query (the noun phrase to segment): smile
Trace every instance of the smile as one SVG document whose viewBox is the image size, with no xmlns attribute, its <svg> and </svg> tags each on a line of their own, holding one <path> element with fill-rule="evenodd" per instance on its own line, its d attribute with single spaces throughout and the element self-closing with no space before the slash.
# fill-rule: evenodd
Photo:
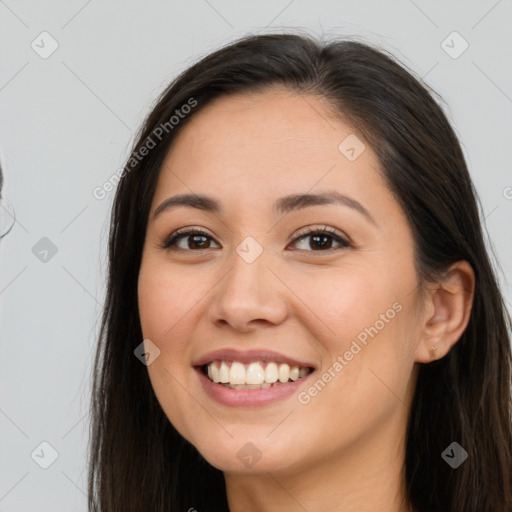
<svg viewBox="0 0 512 512">
<path fill-rule="evenodd" d="M 316 373 L 319 365 L 311 359 L 297 359 L 293 356 L 263 348 L 256 348 L 243 351 L 227 347 L 204 354 L 193 360 L 192 365 L 199 379 L 203 391 L 218 404 L 229 407 L 264 407 L 286 399 L 297 393 L 306 386 Z"/>
<path fill-rule="evenodd" d="M 263 389 L 276 386 L 290 382 L 294 382 L 308 375 L 313 369 L 308 367 L 291 366 L 286 363 L 266 362 L 253 362 L 244 364 L 238 361 L 216 360 L 202 366 L 202 371 L 204 375 L 208 377 L 210 381 L 221 385 L 228 388 L 241 390 L 244 389 Z"/>
</svg>

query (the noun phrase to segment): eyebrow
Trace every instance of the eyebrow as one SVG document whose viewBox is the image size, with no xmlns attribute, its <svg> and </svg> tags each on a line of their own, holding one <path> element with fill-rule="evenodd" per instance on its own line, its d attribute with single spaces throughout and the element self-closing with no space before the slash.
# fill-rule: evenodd
<svg viewBox="0 0 512 512">
<path fill-rule="evenodd" d="M 321 205 L 339 204 L 349 207 L 363 215 L 366 219 L 375 225 L 377 225 L 376 221 L 367 209 L 359 202 L 352 198 L 334 191 L 315 194 L 308 193 L 294 194 L 282 197 L 276 200 L 273 206 L 274 213 L 279 214 L 285 214 L 312 206 Z M 213 213 L 222 213 L 222 208 L 220 203 L 214 198 L 198 194 L 180 194 L 171 197 L 163 201 L 155 210 L 153 216 L 153 220 L 163 213 L 177 207 L 189 207 Z"/>
</svg>

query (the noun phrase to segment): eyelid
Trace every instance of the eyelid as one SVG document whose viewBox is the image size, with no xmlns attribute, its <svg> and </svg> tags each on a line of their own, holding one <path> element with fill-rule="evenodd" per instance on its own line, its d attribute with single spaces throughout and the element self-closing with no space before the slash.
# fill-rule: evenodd
<svg viewBox="0 0 512 512">
<path fill-rule="evenodd" d="M 165 250 L 170 250 L 175 243 L 178 238 L 182 236 L 185 238 L 194 234 L 207 236 L 212 239 L 215 243 L 220 245 L 211 234 L 204 229 L 196 226 L 187 226 L 178 229 L 173 232 L 168 236 L 164 238 L 163 242 L 158 244 L 158 247 Z M 189 251 L 192 252 L 200 252 L 199 250 L 197 251 Z"/>
<path fill-rule="evenodd" d="M 289 241 L 294 241 L 304 236 L 308 235 L 312 235 L 318 233 L 326 233 L 335 237 L 341 238 L 348 243 L 352 243 L 351 239 L 346 235 L 342 232 L 330 226 L 326 225 L 311 225 L 300 229 L 299 231 L 294 233 L 291 237 Z"/>
<path fill-rule="evenodd" d="M 327 225 L 319 226 L 308 226 L 303 228 L 297 232 L 291 237 L 290 242 L 298 243 L 305 238 L 311 237 L 318 234 L 327 235 L 333 239 L 340 246 L 326 250 L 320 250 L 316 251 L 312 250 L 306 250 L 305 253 L 310 253 L 314 257 L 328 256 L 341 250 L 355 248 L 355 244 L 353 243 L 351 238 L 335 228 Z M 302 251 L 299 249 L 290 249 L 294 251 Z"/>
<path fill-rule="evenodd" d="M 339 243 L 342 248 L 355 247 L 351 238 L 344 233 L 328 225 L 311 225 L 302 228 L 291 236 L 286 245 L 292 242 L 297 242 L 304 238 L 320 233 L 329 235 Z M 176 230 L 164 239 L 163 243 L 156 245 L 160 248 L 166 250 L 171 250 L 177 240 L 182 236 L 185 238 L 194 234 L 203 235 L 213 240 L 213 242 L 220 245 L 211 234 L 208 233 L 204 228 L 200 228 L 196 226 L 186 226 Z M 330 253 L 330 249 L 325 251 L 305 251 L 313 253 Z M 183 250 L 186 252 L 203 252 L 200 248 L 199 250 Z"/>
</svg>

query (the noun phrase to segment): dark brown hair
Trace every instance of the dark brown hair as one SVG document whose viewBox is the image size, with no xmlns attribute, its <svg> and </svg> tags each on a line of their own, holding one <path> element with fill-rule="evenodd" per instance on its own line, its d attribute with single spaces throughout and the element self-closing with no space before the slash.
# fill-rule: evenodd
<svg viewBox="0 0 512 512">
<path fill-rule="evenodd" d="M 310 36 L 283 34 L 249 35 L 206 56 L 177 77 L 158 99 L 142 127 L 117 189 L 111 217 L 107 295 L 96 355 L 93 383 L 89 486 L 89 510 L 106 512 L 207 510 L 211 512 L 228 511 L 223 472 L 211 466 L 173 427 L 157 402 L 146 369 L 132 352 L 143 341 L 137 302 L 137 283 L 149 211 L 162 163 L 177 133 L 212 99 L 231 94 L 265 90 L 273 86 L 284 86 L 293 92 L 325 98 L 336 113 L 368 141 L 378 157 L 387 184 L 408 217 L 414 236 L 417 272 L 420 280 L 437 279 L 454 261 L 467 260 L 475 271 L 475 293 L 469 324 L 454 348 L 442 359 L 420 367 L 407 433 L 404 471 L 409 501 L 419 511 L 456 512 L 510 512 L 512 508 L 512 461 L 510 321 L 485 244 L 476 193 L 457 137 L 430 89 L 386 51 L 356 40 L 333 40 L 323 43 Z M 469 459 L 453 470 L 440 455 L 455 440 L 469 453 Z M 168 122 L 176 112 L 187 113 L 175 124 Z M 179 110 L 193 100 L 194 109 Z M 157 138 L 154 130 L 167 127 Z M 153 140 L 150 151 L 140 151 Z"/>
</svg>

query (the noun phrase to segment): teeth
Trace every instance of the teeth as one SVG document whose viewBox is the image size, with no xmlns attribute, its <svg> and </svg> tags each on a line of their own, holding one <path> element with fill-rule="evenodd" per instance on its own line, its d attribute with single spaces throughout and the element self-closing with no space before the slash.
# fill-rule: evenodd
<svg viewBox="0 0 512 512">
<path fill-rule="evenodd" d="M 246 384 L 259 385 L 263 383 L 265 376 L 265 372 L 259 363 L 251 363 L 248 368 L 245 376 Z"/>
<path fill-rule="evenodd" d="M 285 364 L 281 364 L 279 367 L 279 381 L 282 383 L 288 382 L 290 375 L 290 369 L 289 365 Z"/>
<path fill-rule="evenodd" d="M 278 364 L 274 362 L 265 363 L 255 362 L 251 363 L 247 366 L 239 362 L 215 361 L 207 365 L 207 372 L 208 376 L 213 382 L 224 384 L 228 387 L 236 389 L 257 389 L 266 388 L 283 383 L 296 381 L 300 378 L 305 377 L 310 372 L 309 368 L 302 368 L 295 366 L 290 367 L 287 363 Z"/>
<path fill-rule="evenodd" d="M 265 383 L 273 383 L 277 381 L 278 379 L 278 367 L 276 363 L 270 362 L 272 363 L 268 363 L 265 369 Z"/>
<path fill-rule="evenodd" d="M 230 369 L 229 376 L 229 382 L 232 384 L 246 384 L 246 372 L 245 368 L 243 364 L 238 362 L 233 362 Z"/>
<path fill-rule="evenodd" d="M 293 367 L 291 367 L 289 373 L 289 378 L 293 381 L 294 381 L 298 380 L 299 376 L 299 367 L 295 366 Z"/>
<path fill-rule="evenodd" d="M 208 374 L 211 380 L 212 380 L 217 383 L 220 381 L 219 374 L 219 369 L 214 365 L 210 365 L 208 368 Z"/>
<path fill-rule="evenodd" d="M 226 362 L 222 361 L 219 372 L 219 382 L 222 383 L 229 383 L 230 379 L 230 371 L 229 367 L 226 363 Z"/>
</svg>

